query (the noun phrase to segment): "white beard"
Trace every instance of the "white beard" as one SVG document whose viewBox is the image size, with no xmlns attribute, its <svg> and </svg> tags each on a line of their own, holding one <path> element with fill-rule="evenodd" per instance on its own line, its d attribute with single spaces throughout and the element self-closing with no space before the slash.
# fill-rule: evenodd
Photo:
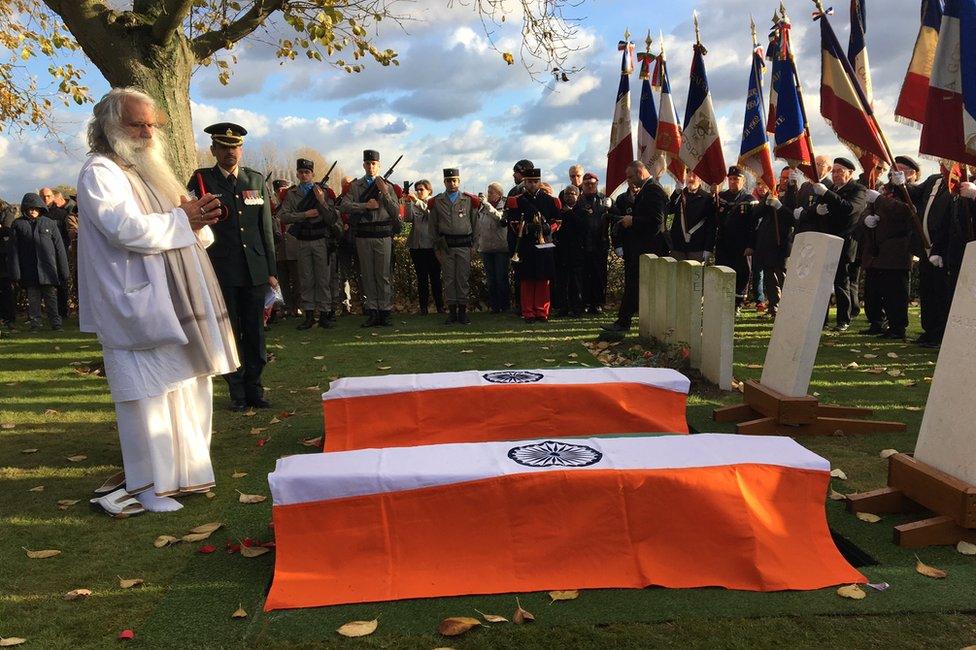
<svg viewBox="0 0 976 650">
<path fill-rule="evenodd" d="M 115 156 L 130 169 L 140 176 L 146 183 L 163 197 L 171 201 L 174 207 L 180 205 L 180 197 L 188 194 L 185 186 L 178 181 L 164 153 L 162 141 L 154 137 L 149 140 L 138 138 L 132 138 L 120 130 L 107 129 L 106 134 Z"/>
</svg>

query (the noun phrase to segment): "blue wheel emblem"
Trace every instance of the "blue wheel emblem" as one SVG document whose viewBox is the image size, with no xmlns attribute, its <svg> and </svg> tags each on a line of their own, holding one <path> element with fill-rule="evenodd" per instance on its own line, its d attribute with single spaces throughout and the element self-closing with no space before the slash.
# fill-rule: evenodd
<svg viewBox="0 0 976 650">
<path fill-rule="evenodd" d="M 603 454 L 589 446 L 552 441 L 546 441 L 539 443 L 515 447 L 509 450 L 508 457 L 519 464 L 532 467 L 551 467 L 555 466 L 570 467 L 583 467 L 595 464 L 602 459 Z"/>
<path fill-rule="evenodd" d="M 532 383 L 540 381 L 545 376 L 541 373 L 528 371 L 498 371 L 483 373 L 483 378 L 487 381 L 492 383 L 509 384 Z"/>
</svg>

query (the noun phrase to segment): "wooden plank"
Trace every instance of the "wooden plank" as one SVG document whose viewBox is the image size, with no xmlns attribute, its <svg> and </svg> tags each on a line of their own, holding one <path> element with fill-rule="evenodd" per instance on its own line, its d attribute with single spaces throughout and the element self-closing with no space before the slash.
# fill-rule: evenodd
<svg viewBox="0 0 976 650">
<path fill-rule="evenodd" d="M 818 417 L 833 417 L 837 418 L 844 417 L 856 418 L 869 416 L 873 413 L 872 409 L 859 407 L 847 407 L 832 405 L 819 405 L 817 411 Z"/>
<path fill-rule="evenodd" d="M 753 380 L 747 380 L 744 385 L 743 395 L 745 403 L 749 404 L 755 411 L 767 417 L 772 417 L 785 424 L 805 424 L 815 420 L 817 400 L 810 396 L 798 398 L 788 397 Z"/>
<path fill-rule="evenodd" d="M 889 487 L 848 495 L 847 510 L 852 513 L 865 512 L 876 514 L 901 513 L 919 507 L 905 497 L 904 493 L 899 490 Z"/>
<path fill-rule="evenodd" d="M 791 435 L 782 431 L 784 427 L 778 424 L 774 418 L 766 417 L 740 423 L 736 425 L 736 434 L 761 435 Z"/>
<path fill-rule="evenodd" d="M 713 420 L 717 422 L 735 422 L 753 419 L 760 415 L 747 404 L 736 405 L 723 407 L 713 410 Z"/>
<path fill-rule="evenodd" d="M 967 528 L 976 528 L 976 486 L 971 485 L 904 454 L 897 454 L 889 457 L 889 486 L 900 490 L 908 497 L 936 513 L 950 517 L 960 526 Z"/>
<path fill-rule="evenodd" d="M 935 517 L 900 525 L 894 527 L 894 542 L 904 548 L 919 548 L 934 545 L 954 545 L 963 540 L 972 542 L 976 540 L 976 530 L 961 528 L 950 516 L 940 515 Z"/>
<path fill-rule="evenodd" d="M 878 432 L 898 432 L 906 430 L 906 424 L 898 422 L 879 421 L 849 418 L 838 418 L 820 417 L 813 423 L 805 427 L 807 433 L 814 435 L 831 435 L 864 434 Z"/>
</svg>

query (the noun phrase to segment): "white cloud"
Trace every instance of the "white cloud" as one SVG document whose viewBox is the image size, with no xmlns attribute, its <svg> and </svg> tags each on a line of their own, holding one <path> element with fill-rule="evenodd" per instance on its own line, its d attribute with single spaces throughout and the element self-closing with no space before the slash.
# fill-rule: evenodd
<svg viewBox="0 0 976 650">
<path fill-rule="evenodd" d="M 558 84 L 545 100 L 546 105 L 554 107 L 560 107 L 569 106 L 579 101 L 581 97 L 594 90 L 600 87 L 601 83 L 599 78 L 591 74 L 583 73 L 571 79 L 569 83 Z"/>
</svg>

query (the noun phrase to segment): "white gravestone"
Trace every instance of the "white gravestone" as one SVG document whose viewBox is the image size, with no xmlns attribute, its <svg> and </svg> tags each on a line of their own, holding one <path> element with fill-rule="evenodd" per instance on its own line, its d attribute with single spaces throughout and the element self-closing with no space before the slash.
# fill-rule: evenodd
<svg viewBox="0 0 976 650">
<path fill-rule="evenodd" d="M 657 268 L 658 256 L 651 254 L 642 254 L 639 259 L 639 281 L 638 285 L 639 299 L 638 321 L 640 338 L 650 339 L 652 335 L 652 316 L 654 305 L 655 279 L 654 275 Z"/>
<path fill-rule="evenodd" d="M 692 368 L 700 368 L 702 353 L 702 309 L 703 287 L 703 267 L 699 262 L 690 260 L 677 261 L 677 297 L 674 342 L 681 344 L 687 344 L 689 348 L 689 360 Z"/>
<path fill-rule="evenodd" d="M 652 315 L 652 335 L 662 342 L 668 340 L 667 335 L 669 324 L 669 304 L 672 311 L 675 298 L 674 272 L 676 261 L 670 257 L 660 257 L 655 270 L 655 291 Z"/>
<path fill-rule="evenodd" d="M 914 453 L 916 459 L 969 484 L 976 485 L 976 401 L 973 396 L 973 388 L 976 383 L 976 241 L 967 245 L 930 389 Z"/>
<path fill-rule="evenodd" d="M 678 262 L 671 258 L 663 258 L 668 262 L 662 265 L 663 284 L 665 292 L 665 307 L 664 330 L 660 339 L 669 344 L 673 344 L 676 342 L 675 333 L 677 314 L 677 304 L 678 300 L 677 291 L 677 274 Z"/>
<path fill-rule="evenodd" d="M 703 376 L 723 390 L 731 390 L 735 301 L 735 284 L 736 274 L 733 269 L 722 266 L 711 266 L 704 268 L 702 348 L 701 372 Z"/>
<path fill-rule="evenodd" d="M 795 237 L 771 338 L 767 350 L 760 382 L 765 386 L 790 397 L 806 397 L 822 333 L 823 315 L 827 310 L 843 243 L 841 238 L 823 233 L 805 232 Z"/>
</svg>

